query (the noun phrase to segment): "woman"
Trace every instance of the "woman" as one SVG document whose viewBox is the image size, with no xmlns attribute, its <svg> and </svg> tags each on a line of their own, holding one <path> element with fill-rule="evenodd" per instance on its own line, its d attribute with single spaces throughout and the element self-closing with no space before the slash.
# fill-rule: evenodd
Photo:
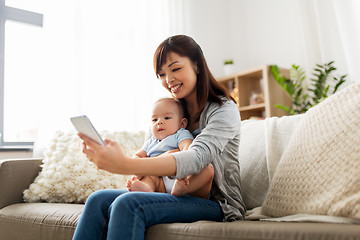
<svg viewBox="0 0 360 240">
<path fill-rule="evenodd" d="M 100 146 L 86 136 L 79 134 L 84 142 L 83 153 L 100 168 L 113 173 L 130 174 L 145 176 L 149 175 L 164 176 L 174 176 L 179 179 L 199 172 L 211 163 L 214 167 L 214 179 L 209 199 L 199 198 L 187 195 L 181 197 L 177 197 L 164 193 L 131 192 L 120 190 L 104 190 L 96 192 L 89 197 L 74 235 L 74 239 L 143 239 L 146 228 L 159 223 L 184 222 L 192 222 L 200 220 L 223 221 L 231 221 L 243 219 L 245 212 L 245 206 L 241 196 L 238 157 L 238 151 L 240 135 L 240 116 L 236 105 L 226 90 L 219 85 L 210 72 L 200 47 L 192 38 L 183 35 L 179 35 L 168 38 L 160 44 L 154 55 L 154 67 L 156 74 L 164 87 L 170 92 L 172 96 L 185 102 L 189 113 L 189 123 L 187 128 L 195 137 L 193 143 L 187 151 L 178 152 L 147 158 L 128 158 L 117 143 L 106 139 L 106 146 Z"/>
</svg>

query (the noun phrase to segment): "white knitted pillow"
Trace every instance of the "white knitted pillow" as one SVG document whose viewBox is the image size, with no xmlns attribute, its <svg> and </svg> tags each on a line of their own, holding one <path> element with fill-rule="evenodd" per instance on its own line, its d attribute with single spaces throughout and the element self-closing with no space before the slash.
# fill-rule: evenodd
<svg viewBox="0 0 360 240">
<path fill-rule="evenodd" d="M 59 130 L 51 141 L 44 153 L 45 157 L 43 161 L 42 170 L 28 189 L 24 191 L 24 200 L 27 202 L 37 202 L 41 201 L 50 202 L 77 203 L 81 203 L 85 202 L 88 196 L 96 190 L 105 189 L 126 189 L 126 175 L 113 174 L 103 170 L 99 170 L 92 162 L 90 162 L 82 152 L 81 139 L 77 136 L 75 131 L 64 132 Z M 121 132 L 110 132 L 104 131 L 99 133 L 103 138 L 107 138 L 113 140 L 118 141 L 125 153 L 130 156 L 142 147 L 144 140 L 144 132 L 135 133 Z"/>
<path fill-rule="evenodd" d="M 241 183 L 241 190 L 243 199 L 248 210 L 258 207 L 260 207 L 265 199 L 269 186 L 277 165 L 294 131 L 294 127 L 299 123 L 303 115 L 299 115 L 267 118 L 264 120 L 245 120 L 241 122 L 239 153 L 239 159 Z"/>
<path fill-rule="evenodd" d="M 247 209 L 252 209 L 261 205 L 265 198 L 269 185 L 269 181 L 265 147 L 265 137 L 264 120 L 246 120 L 241 122 L 239 154 L 240 173 L 241 181 L 241 188 L 243 199 Z"/>
<path fill-rule="evenodd" d="M 262 214 L 269 216 L 278 217 L 295 214 L 312 214 L 338 216 L 360 219 L 360 83 L 352 85 L 332 96 L 307 112 L 299 124 L 277 168 L 267 196 L 262 206 Z"/>
</svg>

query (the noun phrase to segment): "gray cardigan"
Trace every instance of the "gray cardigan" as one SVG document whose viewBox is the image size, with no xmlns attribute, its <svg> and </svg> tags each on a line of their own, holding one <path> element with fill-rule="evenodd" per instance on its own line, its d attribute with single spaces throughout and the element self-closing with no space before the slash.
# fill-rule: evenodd
<svg viewBox="0 0 360 240">
<path fill-rule="evenodd" d="M 175 178 L 183 178 L 189 175 L 198 173 L 211 162 L 214 167 L 214 179 L 211 191 L 211 199 L 219 202 L 224 214 L 224 221 L 231 221 L 244 219 L 246 210 L 244 202 L 241 195 L 240 174 L 240 169 L 238 159 L 238 153 L 240 138 L 240 115 L 236 105 L 233 101 L 225 101 L 223 105 L 215 103 L 207 103 L 200 116 L 199 127 L 201 132 L 194 140 L 187 151 L 176 152 L 172 154 L 176 160 L 177 173 Z"/>
</svg>

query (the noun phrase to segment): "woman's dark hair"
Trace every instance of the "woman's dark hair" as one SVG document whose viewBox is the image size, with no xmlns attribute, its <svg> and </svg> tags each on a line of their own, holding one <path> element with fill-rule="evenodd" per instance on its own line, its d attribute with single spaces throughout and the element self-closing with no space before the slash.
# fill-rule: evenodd
<svg viewBox="0 0 360 240">
<path fill-rule="evenodd" d="M 208 67 L 204 56 L 200 46 L 190 37 L 185 35 L 176 35 L 168 38 L 162 42 L 156 50 L 154 56 L 154 69 L 157 76 L 162 66 L 166 63 L 168 54 L 172 52 L 177 54 L 183 57 L 188 57 L 197 68 L 198 69 L 196 87 L 197 99 L 201 112 L 207 102 L 214 102 L 222 105 L 223 101 L 220 96 L 224 96 L 229 100 L 235 101 L 230 95 L 227 89 L 221 86 L 216 80 L 211 73 Z"/>
</svg>

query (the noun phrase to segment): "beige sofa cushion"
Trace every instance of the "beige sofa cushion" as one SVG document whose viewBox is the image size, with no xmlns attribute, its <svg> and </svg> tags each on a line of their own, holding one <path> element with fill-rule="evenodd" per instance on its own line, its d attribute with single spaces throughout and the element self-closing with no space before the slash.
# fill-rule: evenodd
<svg viewBox="0 0 360 240">
<path fill-rule="evenodd" d="M 25 239 L 29 240 L 50 239 L 54 240 L 61 239 L 72 239 L 73 234 L 83 209 L 83 205 L 79 204 L 32 203 L 21 203 L 10 205 L 0 210 L 0 231 L 1 233 L 0 240 L 4 239 Z"/>
<path fill-rule="evenodd" d="M 262 207 L 262 213 L 269 216 L 278 217 L 300 213 L 346 217 L 360 219 L 360 119 L 360 82 L 350 86 L 329 98 L 307 112 L 301 121 L 280 162 L 276 171 L 267 196 Z"/>
<path fill-rule="evenodd" d="M 221 240 L 236 239 L 268 240 L 271 239 L 335 239 L 339 240 L 346 239 L 359 239 L 360 233 L 359 225 L 347 224 L 313 223 L 282 223 L 251 221 L 237 221 L 229 223 L 217 222 L 200 221 L 193 223 L 183 223 L 161 224 L 150 227 L 146 232 L 146 239 L 169 239 L 173 240 L 200 239 L 206 240 L 213 239 Z M 0 240 L 18 239 L 35 240 L 59 240 L 72 239 L 73 234 L 83 208 L 82 204 L 31 203 L 11 205 L 0 210 Z"/>
<path fill-rule="evenodd" d="M 276 239 L 291 240 L 295 239 L 300 240 L 312 240 L 316 239 L 337 240 L 359 239 L 360 233 L 360 229 L 358 225 L 351 224 L 347 225 L 343 224 L 319 223 L 288 223 L 249 221 L 237 221 L 229 223 L 225 223 L 200 221 L 195 223 L 184 223 L 162 224 L 156 225 L 148 229 L 146 235 L 146 239 L 160 239 L 183 240 L 250 240 L 274 240 Z"/>
</svg>

